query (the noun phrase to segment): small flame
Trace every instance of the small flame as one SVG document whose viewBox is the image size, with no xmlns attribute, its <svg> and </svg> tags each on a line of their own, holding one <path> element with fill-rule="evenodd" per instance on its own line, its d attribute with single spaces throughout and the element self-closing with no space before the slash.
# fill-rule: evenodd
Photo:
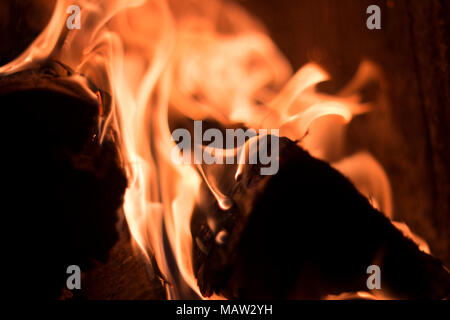
<svg viewBox="0 0 450 320">
<path fill-rule="evenodd" d="M 186 1 L 140 0 L 58 0 L 53 16 L 46 28 L 26 51 L 12 62 L 0 68 L 0 74 L 12 74 L 47 59 L 60 61 L 91 80 L 102 90 L 111 94 L 111 111 L 106 115 L 101 95 L 97 94 L 103 120 L 101 141 L 110 127 L 119 134 L 118 144 L 129 183 L 124 200 L 124 210 L 133 239 L 150 262 L 150 254 L 154 257 L 162 276 L 168 285 L 169 296 L 173 298 L 181 297 L 191 290 L 201 297 L 193 271 L 190 221 L 202 179 L 207 180 L 202 171 L 189 166 L 172 163 L 171 154 L 174 144 L 169 127 L 169 111 L 173 109 L 189 118 L 198 120 L 212 118 L 225 125 L 240 123 L 253 129 L 280 129 L 280 135 L 299 141 L 312 155 L 327 160 L 331 145 L 339 145 L 344 138 L 345 126 L 353 117 L 371 110 L 375 105 L 361 103 L 358 90 L 370 80 L 382 81 L 379 70 L 369 61 L 364 61 L 350 84 L 335 96 L 319 92 L 317 85 L 329 79 L 329 75 L 319 66 L 312 63 L 305 66 L 293 75 L 289 64 L 259 23 L 235 3 L 216 0 L 190 0 Z M 392 204 L 388 179 L 381 166 L 370 154 L 362 153 L 339 161 L 333 165 L 348 176 L 364 194 L 373 198 L 375 205 L 392 218 Z M 81 30 L 66 30 L 67 7 L 76 4 L 82 9 Z M 223 206 L 227 207 L 227 198 L 211 186 Z M 176 271 L 170 262 L 174 259 L 176 263 Z"/>
</svg>

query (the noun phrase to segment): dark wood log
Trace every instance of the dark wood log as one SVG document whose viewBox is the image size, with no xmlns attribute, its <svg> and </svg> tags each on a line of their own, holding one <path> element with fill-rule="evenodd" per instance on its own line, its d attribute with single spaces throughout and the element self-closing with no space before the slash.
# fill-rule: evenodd
<svg viewBox="0 0 450 320">
<path fill-rule="evenodd" d="M 288 298 L 319 299 L 331 294 L 367 290 L 367 267 L 373 264 L 380 265 L 383 293 L 398 298 L 412 298 L 439 299 L 447 297 L 450 291 L 450 275 L 437 259 L 420 251 L 414 243 L 402 235 L 383 214 L 374 209 L 366 198 L 359 193 L 350 181 L 326 163 L 312 157 L 290 140 L 283 137 L 280 141 L 280 170 L 275 176 L 260 176 L 260 165 L 246 165 L 241 178 L 234 181 L 234 174 L 228 177 L 228 188 L 222 192 L 230 196 L 234 205 L 228 210 L 221 210 L 211 194 L 205 186 L 192 218 L 191 227 L 193 239 L 194 268 L 200 290 L 206 297 L 216 293 L 231 299 L 284 299 Z"/>
<path fill-rule="evenodd" d="M 57 297 L 65 283 L 67 266 L 76 264 L 85 272 L 91 265 L 91 259 L 105 260 L 110 249 L 119 238 L 116 229 L 117 215 L 116 210 L 120 207 L 127 182 L 119 162 L 117 150 L 111 135 L 100 145 L 98 138 L 98 126 L 101 106 L 95 94 L 70 79 L 71 71 L 59 63 L 47 62 L 32 69 L 8 76 L 0 77 L 0 100 L 3 113 L 2 137 L 7 141 L 4 151 L 7 190 L 3 191 L 5 197 L 13 206 L 5 212 L 4 228 L 15 230 L 6 255 L 12 270 L 8 275 L 19 295 L 24 288 L 29 287 L 39 291 L 37 298 Z"/>
</svg>

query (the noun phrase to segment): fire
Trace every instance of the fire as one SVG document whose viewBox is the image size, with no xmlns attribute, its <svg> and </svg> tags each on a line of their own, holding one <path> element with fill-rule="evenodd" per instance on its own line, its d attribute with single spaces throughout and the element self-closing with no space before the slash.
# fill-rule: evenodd
<svg viewBox="0 0 450 320">
<path fill-rule="evenodd" d="M 192 291 L 201 297 L 193 271 L 190 219 L 198 194 L 201 181 L 208 179 L 192 166 L 175 164 L 171 156 L 174 143 L 171 135 L 169 113 L 171 109 L 188 118 L 199 120 L 211 118 L 225 125 L 241 123 L 246 127 L 257 129 L 279 129 L 280 135 L 299 141 L 312 155 L 330 161 L 329 153 L 333 146 L 339 146 L 344 138 L 345 126 L 355 116 L 369 111 L 377 106 L 360 102 L 359 90 L 368 80 L 382 81 L 380 70 L 369 61 L 364 61 L 350 84 L 335 96 L 319 92 L 316 85 L 329 79 L 329 75 L 319 66 L 312 63 L 305 66 L 293 75 L 289 64 L 259 23 L 241 8 L 232 2 L 215 0 L 166 1 L 160 0 L 77 0 L 58 0 L 53 16 L 47 27 L 26 51 L 12 62 L 0 68 L 0 74 L 11 74 L 47 59 L 58 60 L 91 80 L 102 90 L 111 94 L 111 107 L 106 107 L 99 94 L 102 121 L 101 141 L 112 127 L 118 135 L 118 144 L 129 183 L 124 202 L 124 211 L 134 240 L 150 262 L 154 258 L 166 284 L 169 298 L 187 297 Z M 392 218 L 393 213 L 389 182 L 380 164 L 369 153 L 361 153 L 341 160 L 333 165 L 355 182 L 360 191 L 372 199 L 373 204 Z M 67 7 L 76 4 L 82 9 L 81 30 L 66 30 Z M 405 225 L 400 229 L 414 237 Z M 83 77 L 74 76 L 74 80 L 83 83 Z M 428 250 L 422 240 L 422 248 Z"/>
</svg>

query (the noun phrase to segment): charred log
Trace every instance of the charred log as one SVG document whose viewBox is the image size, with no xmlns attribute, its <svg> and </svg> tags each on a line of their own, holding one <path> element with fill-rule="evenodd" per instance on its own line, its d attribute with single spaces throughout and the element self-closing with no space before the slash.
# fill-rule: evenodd
<svg viewBox="0 0 450 320">
<path fill-rule="evenodd" d="M 373 208 L 367 199 L 357 191 L 350 181 L 326 163 L 314 158 L 290 140 L 283 137 L 280 141 L 280 170 L 275 176 L 259 176 L 259 165 L 246 165 L 241 178 L 235 181 L 229 173 L 224 193 L 230 195 L 234 204 L 228 211 L 221 210 L 205 185 L 201 193 L 201 200 L 194 210 L 191 225 L 193 239 L 194 269 L 202 295 L 221 294 L 230 299 L 285 298 L 319 299 L 331 294 L 367 290 L 367 267 L 373 264 L 380 265 L 383 294 L 398 298 L 415 298 L 440 299 L 449 296 L 450 277 L 447 271 L 437 259 L 420 251 L 416 244 L 402 235 L 383 214 Z"/>
<path fill-rule="evenodd" d="M 10 279 L 18 294 L 23 294 L 23 290 L 38 290 L 37 298 L 58 297 L 68 275 L 65 271 L 69 265 L 78 265 L 84 272 L 90 267 L 92 259 L 104 260 L 118 238 L 115 226 L 117 219 L 116 211 L 122 203 L 122 196 L 126 187 L 126 180 L 118 161 L 118 154 L 111 136 L 99 144 L 98 133 L 99 119 L 103 110 L 95 91 L 91 92 L 92 85 L 84 86 L 72 79 L 73 72 L 61 64 L 50 62 L 32 69 L 0 78 L 0 98 L 4 119 L 2 130 L 8 146 L 5 151 L 6 169 L 10 174 L 6 181 L 9 189 L 6 198 L 13 206 L 4 214 L 7 218 L 3 226 L 14 231 L 8 246 L 10 250 L 8 255 L 11 267 Z M 103 101 L 108 97 L 103 93 Z"/>
</svg>

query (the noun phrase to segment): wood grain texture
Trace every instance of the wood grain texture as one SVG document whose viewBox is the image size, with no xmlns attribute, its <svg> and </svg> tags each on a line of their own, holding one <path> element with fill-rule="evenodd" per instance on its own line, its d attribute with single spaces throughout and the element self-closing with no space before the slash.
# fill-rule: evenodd
<svg viewBox="0 0 450 320">
<path fill-rule="evenodd" d="M 84 286 L 81 295 L 82 299 L 95 300 L 160 300 L 165 299 L 165 291 L 160 281 L 153 275 L 151 266 L 145 263 L 143 258 L 136 250 L 132 248 L 130 237 L 122 237 L 111 250 L 109 258 L 105 264 L 99 263 L 93 270 L 86 273 L 83 280 Z"/>
</svg>

